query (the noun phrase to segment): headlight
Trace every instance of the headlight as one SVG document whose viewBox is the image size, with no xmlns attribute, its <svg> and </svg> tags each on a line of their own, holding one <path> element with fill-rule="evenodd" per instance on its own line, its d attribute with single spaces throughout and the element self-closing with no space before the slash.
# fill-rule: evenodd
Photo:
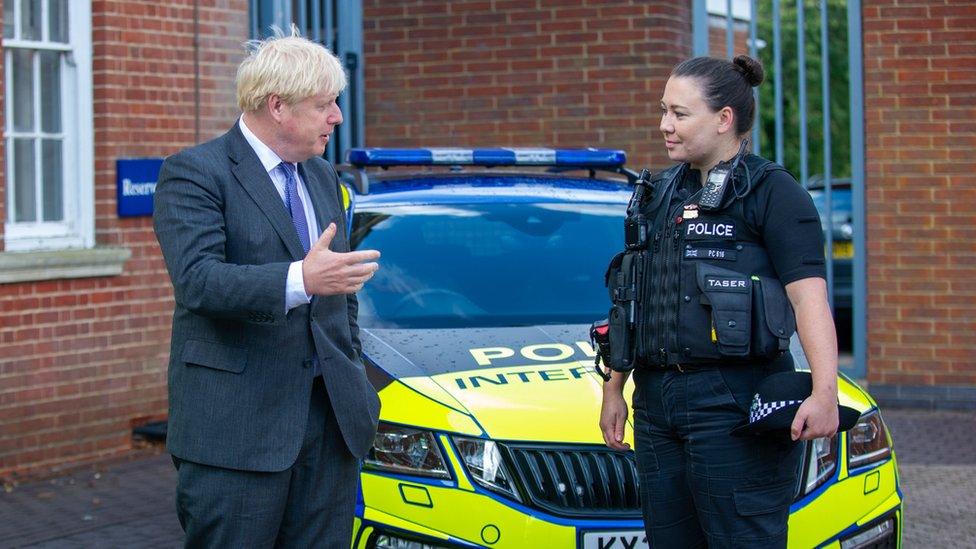
<svg viewBox="0 0 976 549">
<path fill-rule="evenodd" d="M 887 459 L 891 453 L 891 448 L 884 423 L 878 410 L 875 409 L 862 415 L 857 424 L 847 432 L 848 450 L 848 468 L 852 469 Z"/>
<path fill-rule="evenodd" d="M 444 457 L 432 432 L 394 425 L 380 422 L 372 448 L 364 460 L 365 468 L 397 473 L 442 478 L 450 478 Z"/>
<path fill-rule="evenodd" d="M 495 442 L 490 440 L 461 437 L 453 437 L 454 444 L 470 476 L 481 486 L 519 501 L 521 501 L 512 481 L 513 478 L 503 460 L 501 452 Z"/>
<path fill-rule="evenodd" d="M 840 232 L 843 237 L 847 239 L 852 239 L 854 231 L 853 225 L 850 223 L 843 223 L 840 228 Z"/>
<path fill-rule="evenodd" d="M 837 438 L 836 434 L 828 438 L 820 438 L 810 441 L 808 445 L 808 454 L 806 462 L 805 481 L 803 495 L 808 494 L 826 482 L 835 472 L 837 465 Z"/>
</svg>

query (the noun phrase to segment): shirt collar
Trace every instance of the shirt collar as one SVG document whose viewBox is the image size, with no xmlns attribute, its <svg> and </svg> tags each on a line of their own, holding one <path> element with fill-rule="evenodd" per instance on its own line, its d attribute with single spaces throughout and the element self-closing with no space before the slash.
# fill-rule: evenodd
<svg viewBox="0 0 976 549">
<path fill-rule="evenodd" d="M 684 172 L 683 177 L 679 185 L 679 187 L 686 189 L 692 194 L 702 187 L 700 170 L 689 167 Z"/>
<path fill-rule="evenodd" d="M 239 127 L 245 139 L 256 153 L 266 171 L 270 173 L 273 170 L 283 161 L 274 151 L 263 142 L 248 128 L 243 119 L 243 114 L 239 119 Z M 297 163 L 291 163 L 293 167 L 297 170 Z"/>
</svg>

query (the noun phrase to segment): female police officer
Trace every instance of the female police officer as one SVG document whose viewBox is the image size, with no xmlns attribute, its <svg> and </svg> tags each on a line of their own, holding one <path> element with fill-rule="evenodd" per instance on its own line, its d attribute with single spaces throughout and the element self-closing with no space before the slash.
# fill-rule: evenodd
<svg viewBox="0 0 976 549">
<path fill-rule="evenodd" d="M 832 435 L 838 429 L 836 337 L 827 298 L 821 225 L 811 198 L 787 171 L 767 160 L 742 152 L 756 112 L 752 89 L 764 80 L 760 62 L 740 55 L 732 61 L 702 57 L 686 60 L 674 68 L 664 90 L 660 128 L 670 160 L 680 163 L 654 178 L 653 193 L 639 205 L 647 240 L 642 279 L 637 282 L 639 310 L 628 344 L 635 367 L 634 428 L 645 526 L 651 547 L 786 547 L 788 508 L 794 492 L 800 449 L 794 442 Z M 731 437 L 730 430 L 745 419 L 757 383 L 769 374 L 794 368 L 787 341 L 796 329 L 813 374 L 813 392 L 798 409 L 789 436 L 742 438 Z M 629 372 L 614 371 L 604 387 L 600 425 L 606 445 L 622 451 L 627 408 L 621 392 Z M 608 275 L 612 285 L 621 263 L 618 254 Z"/>
</svg>

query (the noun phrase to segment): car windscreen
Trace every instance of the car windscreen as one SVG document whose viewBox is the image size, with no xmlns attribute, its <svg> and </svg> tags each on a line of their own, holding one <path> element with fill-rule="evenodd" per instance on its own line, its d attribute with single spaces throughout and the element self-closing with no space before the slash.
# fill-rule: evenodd
<svg viewBox="0 0 976 549">
<path fill-rule="evenodd" d="M 353 248 L 380 250 L 380 269 L 359 294 L 359 325 L 380 328 L 425 328 L 515 326 L 549 324 L 588 323 L 606 316 L 609 302 L 603 279 L 606 265 L 622 243 L 623 204 L 565 203 L 530 203 L 526 202 L 388 206 L 356 210 L 351 238 Z"/>
</svg>

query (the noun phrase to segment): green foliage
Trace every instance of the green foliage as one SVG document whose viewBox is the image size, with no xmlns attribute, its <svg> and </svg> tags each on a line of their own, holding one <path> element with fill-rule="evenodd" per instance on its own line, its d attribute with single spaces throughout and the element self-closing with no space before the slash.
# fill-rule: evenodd
<svg viewBox="0 0 976 549">
<path fill-rule="evenodd" d="M 850 177 L 850 127 L 848 69 L 847 9 L 846 0 L 827 0 L 831 155 L 833 178 Z M 782 76 L 783 118 L 783 164 L 799 178 L 801 165 L 799 71 L 797 52 L 797 5 L 795 1 L 780 2 L 781 71 Z M 820 0 L 803 0 L 804 22 L 808 164 L 808 175 L 822 174 L 824 170 L 823 110 Z M 775 159 L 775 117 L 774 82 L 775 76 L 772 0 L 757 0 L 757 34 L 761 44 L 766 44 L 757 52 L 766 72 L 766 81 L 759 87 L 760 141 L 761 154 L 771 159 Z"/>
</svg>

